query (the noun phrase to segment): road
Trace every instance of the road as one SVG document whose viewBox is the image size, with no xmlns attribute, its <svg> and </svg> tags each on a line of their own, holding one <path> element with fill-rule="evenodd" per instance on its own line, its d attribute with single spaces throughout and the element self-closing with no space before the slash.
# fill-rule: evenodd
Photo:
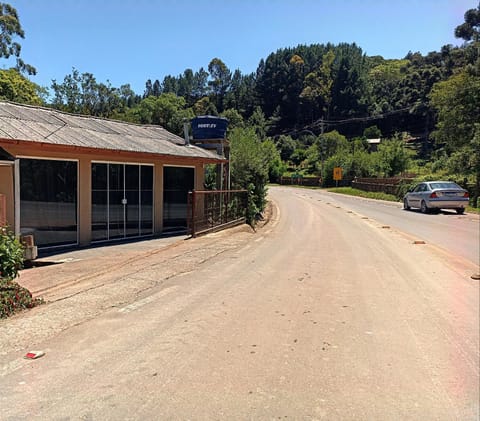
<svg viewBox="0 0 480 421">
<path fill-rule="evenodd" d="M 45 340 L 38 339 L 34 346 L 47 352 L 44 357 L 33 361 L 15 359 L 15 353 L 6 352 L 0 359 L 0 419 L 61 419 L 104 420 L 186 419 L 213 420 L 236 419 L 429 420 L 468 420 L 479 419 L 479 283 L 468 276 L 474 264 L 429 244 L 414 244 L 411 237 L 386 225 L 314 192 L 285 188 L 273 188 L 270 193 L 277 206 L 269 223 L 255 233 L 243 236 L 226 232 L 188 241 L 180 246 L 186 260 L 203 255 L 193 270 L 183 270 L 125 302 L 111 304 L 104 312 L 48 336 L 49 315 L 57 303 L 35 309 L 38 325 L 45 323 Z M 120 285 L 155 279 L 173 265 L 158 253 L 128 273 L 126 267 L 111 270 L 108 275 Z M 34 330 L 27 313 L 9 321 Z M 225 243 L 233 246 L 206 256 L 208 249 Z M 98 296 L 98 289 L 83 293 Z M 9 324 L 2 322 L 0 329 L 8 329 Z M 77 311 L 71 301 L 69 313 Z M 174 263 L 182 265 L 181 256 Z M 110 296 L 102 295 L 107 304 Z"/>
<path fill-rule="evenodd" d="M 394 228 L 398 229 L 430 244 L 434 244 L 449 252 L 469 260 L 476 265 L 480 265 L 480 220 L 478 215 L 457 215 L 455 211 L 446 210 L 436 214 L 423 215 L 419 210 L 403 211 L 403 204 L 390 202 L 371 200 L 327 192 L 323 190 L 313 190 L 308 192 L 307 197 L 318 198 L 349 209 L 371 218 L 383 224 L 387 224 Z"/>
</svg>

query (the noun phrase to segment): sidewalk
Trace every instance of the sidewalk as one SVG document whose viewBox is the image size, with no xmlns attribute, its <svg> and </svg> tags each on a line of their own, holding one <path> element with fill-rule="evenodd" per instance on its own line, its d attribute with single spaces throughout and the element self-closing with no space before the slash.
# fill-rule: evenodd
<svg viewBox="0 0 480 421">
<path fill-rule="evenodd" d="M 195 238 L 185 235 L 168 236 L 118 244 L 108 244 L 50 254 L 36 259 L 33 267 L 22 270 L 16 281 L 30 291 L 34 297 L 43 298 L 46 302 L 59 301 L 92 289 L 98 288 L 129 276 L 133 277 L 154 267 L 156 274 L 156 282 L 187 270 L 194 269 L 195 265 L 210 259 L 249 240 L 254 232 L 248 224 L 238 226 L 215 232 Z M 269 223 L 275 207 L 270 201 L 265 210 L 264 219 L 257 224 L 257 230 Z"/>
<path fill-rule="evenodd" d="M 33 262 L 33 267 L 21 270 L 17 282 L 31 291 L 34 297 L 55 298 L 61 298 L 60 291 L 79 283 L 107 273 L 119 268 L 130 265 L 134 262 L 149 256 L 167 248 L 182 244 L 190 237 L 185 235 L 179 235 L 118 244 L 106 244 L 102 246 L 95 246 L 87 248 L 61 252 L 40 257 Z"/>
</svg>

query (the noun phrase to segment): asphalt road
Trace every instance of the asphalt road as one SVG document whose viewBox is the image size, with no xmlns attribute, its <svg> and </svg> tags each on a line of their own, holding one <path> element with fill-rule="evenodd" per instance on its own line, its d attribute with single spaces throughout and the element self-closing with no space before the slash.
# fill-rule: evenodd
<svg viewBox="0 0 480 421">
<path fill-rule="evenodd" d="M 307 197 L 318 198 L 334 203 L 376 220 L 380 223 L 385 224 L 409 234 L 418 239 L 437 246 L 451 253 L 469 260 L 476 265 L 480 265 L 480 219 L 478 215 L 458 215 L 455 211 L 445 210 L 437 214 L 422 214 L 417 208 L 409 211 L 403 210 L 403 204 L 383 201 L 367 200 L 362 198 L 332 193 L 321 190 L 302 190 Z"/>
<path fill-rule="evenodd" d="M 391 420 L 473 420 L 479 417 L 479 283 L 468 276 L 472 263 L 429 244 L 413 244 L 412 238 L 371 218 L 316 192 L 274 187 L 270 194 L 278 206 L 270 222 L 255 234 L 239 237 L 230 231 L 186 242 L 173 263 L 160 253 L 152 255 L 134 270 L 125 266 L 103 274 L 119 281 L 109 289 L 146 280 L 156 280 L 167 269 L 203 255 L 192 270 L 182 270 L 125 302 L 109 304 L 108 293 L 101 296 L 106 306 L 102 313 L 73 325 L 53 335 L 48 335 L 50 304 L 38 309 L 36 321 L 47 333 L 34 345 L 47 353 L 38 360 L 22 362 L 9 353 L 0 360 L 0 418 L 5 420 L 30 419 L 134 420 L 195 419 L 205 420 L 262 419 Z M 28 312 L 11 321 L 32 330 Z M 80 293 L 61 301 L 73 312 Z M 207 255 L 207 249 L 232 244 L 230 248 Z M 99 290 L 91 289 L 82 293 L 96 296 Z"/>
</svg>

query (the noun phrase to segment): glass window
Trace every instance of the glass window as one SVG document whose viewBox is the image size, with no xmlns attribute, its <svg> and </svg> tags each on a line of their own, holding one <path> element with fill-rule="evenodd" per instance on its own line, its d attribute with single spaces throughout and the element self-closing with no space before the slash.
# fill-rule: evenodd
<svg viewBox="0 0 480 421">
<path fill-rule="evenodd" d="M 34 234 L 35 244 L 41 247 L 76 244 L 78 243 L 77 226 L 77 162 L 35 159 L 20 159 L 20 221 L 22 234 Z"/>
<path fill-rule="evenodd" d="M 163 225 L 165 231 L 169 230 L 174 231 L 187 230 L 187 210 L 188 192 L 194 189 L 194 168 L 172 167 L 164 167 L 164 196 L 163 219 Z"/>
<path fill-rule="evenodd" d="M 93 163 L 92 166 L 92 225 L 92 241 L 104 240 L 108 239 L 108 169 L 106 164 L 101 164 Z"/>
<path fill-rule="evenodd" d="M 436 182 L 434 183 L 430 183 L 431 188 L 434 189 L 449 189 L 462 190 L 462 188 L 457 184 L 453 182 Z"/>
</svg>

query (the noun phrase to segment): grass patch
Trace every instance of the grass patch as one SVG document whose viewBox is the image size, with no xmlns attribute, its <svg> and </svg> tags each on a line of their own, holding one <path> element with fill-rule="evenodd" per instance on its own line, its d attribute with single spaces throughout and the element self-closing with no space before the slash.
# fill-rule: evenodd
<svg viewBox="0 0 480 421">
<path fill-rule="evenodd" d="M 468 213 L 472 213 L 479 214 L 480 216 L 480 208 L 475 208 L 471 206 L 467 206 L 466 210 Z"/>
<path fill-rule="evenodd" d="M 336 188 L 329 188 L 328 191 L 330 192 L 344 194 L 354 196 L 367 198 L 379 200 L 383 200 L 395 202 L 399 202 L 399 199 L 394 195 L 388 194 L 381 192 L 367 192 L 362 190 L 356 189 L 349 187 L 338 187 Z"/>
</svg>

